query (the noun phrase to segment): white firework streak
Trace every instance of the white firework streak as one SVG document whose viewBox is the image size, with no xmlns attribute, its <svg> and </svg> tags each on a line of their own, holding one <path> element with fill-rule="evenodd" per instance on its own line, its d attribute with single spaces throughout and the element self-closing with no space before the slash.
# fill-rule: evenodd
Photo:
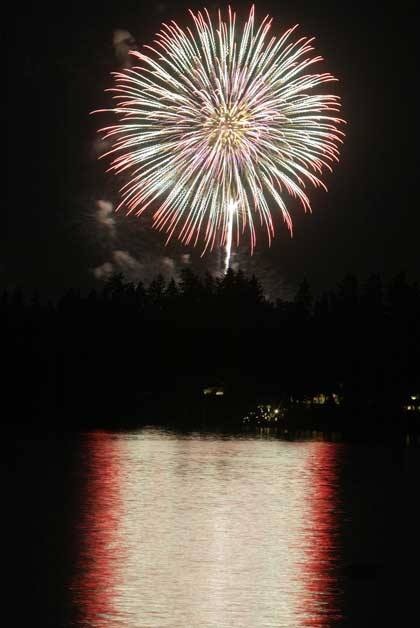
<svg viewBox="0 0 420 628">
<path fill-rule="evenodd" d="M 204 242 L 203 253 L 217 244 L 231 249 L 232 239 L 238 244 L 242 234 L 248 230 L 251 253 L 256 243 L 255 218 L 265 227 L 270 244 L 275 231 L 269 204 L 277 205 L 288 228 L 292 234 L 292 219 L 286 206 L 285 193 L 300 200 L 305 210 L 311 210 L 305 188 L 307 182 L 327 189 L 319 177 L 338 157 L 338 148 L 344 134 L 336 128 L 343 120 L 335 116 L 340 108 L 340 97 L 316 92 L 317 87 L 336 80 L 330 73 L 307 74 L 307 70 L 323 58 L 311 55 L 313 38 L 292 39 L 296 27 L 288 29 L 280 38 L 268 37 L 272 21 L 268 16 L 256 27 L 253 6 L 242 29 L 237 29 L 235 13 L 229 8 L 227 21 L 223 20 L 220 11 L 216 27 L 206 10 L 192 14 L 195 30 L 181 28 L 174 22 L 163 24 L 152 46 L 145 46 L 146 52 L 131 52 L 140 65 L 114 73 L 116 86 L 110 90 L 118 102 L 110 111 L 118 116 L 118 123 L 101 130 L 106 138 L 112 138 L 113 147 L 106 155 L 112 155 L 111 172 L 129 174 L 128 181 L 121 190 L 122 201 L 117 209 L 123 206 L 139 215 L 151 205 L 155 208 L 153 226 L 168 233 L 167 242 L 175 234 L 186 244 L 196 244 L 201 237 Z"/>
<path fill-rule="evenodd" d="M 230 201 L 227 208 L 228 216 L 227 232 L 226 237 L 225 252 L 225 256 L 224 273 L 226 274 L 229 268 L 231 255 L 232 244 L 233 222 L 237 202 Z"/>
</svg>

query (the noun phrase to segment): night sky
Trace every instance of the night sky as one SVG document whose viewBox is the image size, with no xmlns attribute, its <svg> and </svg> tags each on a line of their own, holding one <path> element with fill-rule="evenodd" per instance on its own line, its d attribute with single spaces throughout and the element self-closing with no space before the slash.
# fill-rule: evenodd
<svg viewBox="0 0 420 628">
<path fill-rule="evenodd" d="M 146 280 L 155 272 L 177 273 L 187 259 L 195 269 L 217 271 L 217 252 L 200 260 L 198 252 L 175 244 L 164 250 L 164 236 L 149 232 L 147 221 L 141 225 L 120 215 L 117 220 L 118 241 L 111 242 L 105 228 L 96 221 L 96 203 L 117 186 L 104 174 L 105 164 L 95 163 L 95 132 L 102 122 L 88 115 L 91 110 L 111 104 L 103 90 L 111 84 L 109 73 L 118 68 L 112 45 L 112 34 L 116 28 L 127 29 L 140 44 L 149 43 L 163 20 L 185 21 L 186 8 L 201 9 L 202 3 L 128 1 L 102 2 L 78 2 L 15 4 L 15 15 L 7 28 L 6 47 L 9 75 L 3 124 L 7 131 L 8 190 L 4 204 L 5 225 L 0 252 L 0 287 L 20 286 L 56 294 L 72 286 L 101 286 L 93 271 L 111 259 L 114 251 L 127 252 L 130 273 Z M 270 250 L 261 237 L 257 255 L 250 261 L 244 247 L 236 257 L 236 264 L 257 273 L 273 293 L 290 290 L 306 275 L 316 289 L 333 287 L 348 271 L 363 279 L 373 271 L 391 276 L 405 268 L 412 279 L 420 277 L 420 220 L 415 188 L 418 175 L 416 160 L 417 124 L 417 77 L 414 3 L 397 3 L 391 11 L 379 2 L 287 0 L 283 2 L 256 2 L 257 17 L 272 14 L 279 33 L 297 22 L 301 25 L 298 33 L 316 36 L 316 50 L 327 59 L 321 67 L 341 79 L 335 89 L 343 99 L 343 116 L 348 122 L 341 162 L 326 179 L 329 193 L 310 191 L 313 215 L 295 208 L 293 240 L 280 219 L 276 220 L 276 238 Z M 240 1 L 231 5 L 245 17 L 250 4 Z M 223 5 L 210 2 L 205 5 L 210 11 Z"/>
</svg>

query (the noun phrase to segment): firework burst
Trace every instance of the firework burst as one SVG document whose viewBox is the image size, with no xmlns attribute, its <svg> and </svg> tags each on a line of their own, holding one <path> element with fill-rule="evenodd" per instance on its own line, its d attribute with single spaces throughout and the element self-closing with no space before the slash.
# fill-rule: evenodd
<svg viewBox="0 0 420 628">
<path fill-rule="evenodd" d="M 256 242 L 255 221 L 265 225 L 269 242 L 275 234 L 271 209 L 277 206 L 291 233 L 293 224 L 285 202 L 288 195 L 299 199 L 306 211 L 311 207 L 305 189 L 307 183 L 326 188 L 320 177 L 338 158 L 338 148 L 344 134 L 337 129 L 342 120 L 336 117 L 340 105 L 339 96 L 320 93 L 318 87 L 336 80 L 330 73 L 310 73 L 311 66 L 323 59 L 312 55 L 312 39 L 294 36 L 295 26 L 279 37 L 269 36 L 272 20 L 267 16 L 257 26 L 253 7 L 242 28 L 237 26 L 235 13 L 229 8 L 226 20 L 220 14 L 214 26 L 207 11 L 192 13 L 193 27 L 183 29 L 174 22 L 163 24 L 152 46 L 144 46 L 144 52 L 133 51 L 137 66 L 114 73 L 115 85 L 112 90 L 117 105 L 109 110 L 118 116 L 117 123 L 100 131 L 112 142 L 110 171 L 129 176 L 121 191 L 123 206 L 139 215 L 152 205 L 154 209 L 154 227 L 167 232 L 169 240 L 174 234 L 187 245 L 203 241 L 203 251 L 216 245 L 225 246 L 228 266 L 232 241 L 238 243 L 242 234 L 248 233 L 252 252 Z"/>
</svg>

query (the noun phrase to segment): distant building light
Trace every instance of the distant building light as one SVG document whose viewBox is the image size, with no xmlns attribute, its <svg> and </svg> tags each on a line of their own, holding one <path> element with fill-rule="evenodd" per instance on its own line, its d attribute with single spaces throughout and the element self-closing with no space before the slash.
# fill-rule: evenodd
<svg viewBox="0 0 420 628">
<path fill-rule="evenodd" d="M 420 412 L 420 405 L 408 404 L 407 404 L 403 406 L 403 408 L 404 410 L 409 411 Z"/>
<path fill-rule="evenodd" d="M 206 396 L 212 396 L 210 395 L 219 396 L 223 396 L 224 394 L 224 389 L 221 387 L 208 387 L 203 389 L 203 394 Z"/>
</svg>

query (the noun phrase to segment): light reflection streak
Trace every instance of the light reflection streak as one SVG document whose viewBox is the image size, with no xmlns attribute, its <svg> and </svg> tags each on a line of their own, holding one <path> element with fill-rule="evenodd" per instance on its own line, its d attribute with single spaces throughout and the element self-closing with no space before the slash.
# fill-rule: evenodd
<svg viewBox="0 0 420 628">
<path fill-rule="evenodd" d="M 201 438 L 178 438 L 153 431 L 146 431 L 135 435 L 94 435 L 88 445 L 92 452 L 86 513 L 83 521 L 84 551 L 81 556 L 80 577 L 75 588 L 75 602 L 81 606 L 81 626 L 111 627 L 120 625 L 145 628 L 167 626 L 272 628 L 331 627 L 339 616 L 339 594 L 336 583 L 335 567 L 338 556 L 337 532 L 336 473 L 338 445 L 319 442 L 292 443 L 273 440 Z"/>
</svg>

